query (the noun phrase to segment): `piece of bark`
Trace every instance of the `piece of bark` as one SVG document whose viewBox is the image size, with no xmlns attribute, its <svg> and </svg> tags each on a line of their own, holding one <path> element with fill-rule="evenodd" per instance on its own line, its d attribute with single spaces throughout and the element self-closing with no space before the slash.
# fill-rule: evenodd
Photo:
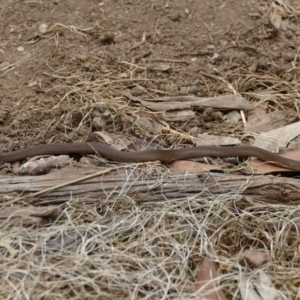
<svg viewBox="0 0 300 300">
<path fill-rule="evenodd" d="M 215 165 L 200 163 L 192 161 L 182 160 L 178 160 L 180 161 L 174 161 L 169 163 L 168 165 L 169 169 L 170 167 L 172 170 L 183 171 L 191 172 L 189 171 L 196 172 L 199 174 L 201 174 L 207 171 L 214 170 L 222 170 L 229 167 L 231 165 L 227 164 L 219 165 Z"/>
<path fill-rule="evenodd" d="M 268 176 L 251 176 L 211 173 L 198 174 L 192 171 L 186 172 L 169 170 L 164 167 L 150 165 L 152 166 L 147 168 L 140 166 L 133 171 L 129 172 L 124 168 L 104 173 L 98 176 L 59 188 L 42 195 L 37 199 L 25 200 L 31 203 L 46 204 L 63 203 L 68 201 L 72 198 L 90 198 L 99 200 L 111 197 L 123 195 L 125 190 L 127 195 L 132 197 L 137 201 L 163 201 L 177 197 L 190 197 L 198 195 L 200 191 L 202 197 L 223 195 L 227 193 L 254 197 L 255 200 L 262 201 L 269 203 L 278 203 L 291 204 L 295 205 L 300 203 L 300 188 L 299 179 Z M 0 176 L 0 199 L 2 206 L 9 202 L 12 197 L 29 195 L 29 194 L 42 191 L 48 188 L 93 174 L 100 171 L 107 171 L 107 168 L 94 168 L 90 166 L 86 168 L 78 168 L 71 166 L 70 167 L 56 171 L 46 175 L 36 176 Z"/>
<path fill-rule="evenodd" d="M 216 97 L 206 98 L 197 97 L 193 96 L 183 96 L 167 97 L 148 100 L 137 100 L 146 107 L 152 110 L 157 111 L 166 111 L 190 109 L 195 109 L 214 108 L 220 110 L 233 110 L 231 109 L 239 110 L 243 110 L 248 111 L 253 109 L 252 105 L 244 98 L 239 94 L 235 94 L 231 95 L 224 95 Z"/>
<path fill-rule="evenodd" d="M 72 163 L 74 163 L 74 160 L 67 155 L 61 155 L 57 156 L 51 156 L 43 158 L 39 157 L 36 157 L 40 159 L 32 158 L 20 166 L 19 170 L 18 170 L 20 174 L 25 175 L 39 175 L 49 173 L 49 170 L 62 168 Z"/>
<path fill-rule="evenodd" d="M 193 140 L 196 145 L 196 146 L 207 145 L 215 145 L 219 146 L 236 145 L 241 143 L 242 142 L 238 139 L 233 137 L 220 136 L 204 134 L 197 134 L 197 137 L 193 137 L 195 138 Z"/>
<path fill-rule="evenodd" d="M 195 113 L 194 111 L 189 109 L 184 109 L 186 110 L 178 110 L 168 111 L 164 113 L 164 119 L 167 121 L 186 121 L 190 119 L 196 115 L 196 111 Z"/>
</svg>

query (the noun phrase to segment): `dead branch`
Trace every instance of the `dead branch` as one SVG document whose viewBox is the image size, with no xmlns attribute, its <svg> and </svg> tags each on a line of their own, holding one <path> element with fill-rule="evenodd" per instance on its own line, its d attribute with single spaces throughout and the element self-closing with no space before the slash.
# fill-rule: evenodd
<svg viewBox="0 0 300 300">
<path fill-rule="evenodd" d="M 300 187 L 298 179 L 269 176 L 250 176 L 226 174 L 207 172 L 202 174 L 170 170 L 160 166 L 140 166 L 133 165 L 133 168 L 112 168 L 108 173 L 106 168 L 82 168 L 70 167 L 56 171 L 46 175 L 38 176 L 0 176 L 0 194 L 2 206 L 11 201 L 30 198 L 30 203 L 53 205 L 57 203 L 63 203 L 73 198 L 85 198 L 96 199 L 100 201 L 115 196 L 131 196 L 138 202 L 151 201 L 162 201 L 170 199 L 189 197 L 196 197 L 200 198 L 228 194 L 252 197 L 256 200 L 270 203 L 299 204 Z M 32 202 L 31 193 L 39 193 L 39 197 Z M 42 190 L 50 189 L 43 195 Z M 97 173 L 95 177 L 91 175 Z"/>
</svg>

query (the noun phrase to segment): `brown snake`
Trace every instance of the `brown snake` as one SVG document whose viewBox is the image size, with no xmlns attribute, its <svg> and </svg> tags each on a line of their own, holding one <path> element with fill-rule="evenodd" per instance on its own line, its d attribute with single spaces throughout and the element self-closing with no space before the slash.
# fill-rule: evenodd
<svg viewBox="0 0 300 300">
<path fill-rule="evenodd" d="M 300 161 L 289 159 L 260 148 L 249 146 L 221 147 L 222 146 L 203 146 L 193 147 L 176 150 L 166 150 L 152 149 L 135 152 L 126 152 L 120 151 L 106 144 L 95 142 L 87 142 L 85 143 L 65 143 L 43 144 L 29 148 L 24 149 L 11 152 L 0 153 L 0 161 L 7 162 L 11 162 L 24 159 L 29 157 L 43 155 L 66 154 L 99 154 L 113 161 L 124 162 L 135 162 L 154 161 L 158 160 L 163 161 L 172 161 L 182 159 L 205 157 L 250 157 L 252 156 L 275 165 L 295 170 L 300 170 Z"/>
</svg>

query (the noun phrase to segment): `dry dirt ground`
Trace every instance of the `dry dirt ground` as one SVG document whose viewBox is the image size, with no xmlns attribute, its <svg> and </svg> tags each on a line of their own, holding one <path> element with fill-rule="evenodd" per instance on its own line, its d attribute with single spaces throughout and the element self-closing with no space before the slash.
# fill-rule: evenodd
<svg viewBox="0 0 300 300">
<path fill-rule="evenodd" d="M 176 131 L 196 136 L 203 133 L 236 137 L 247 143 L 242 122 L 232 124 L 223 121 L 224 112 L 210 113 L 199 111 L 184 120 L 165 118 L 163 112 L 153 112 L 143 107 L 136 99 L 154 99 L 167 96 L 189 95 L 207 97 L 238 93 L 254 104 L 260 101 L 250 93 L 267 89 L 274 94 L 269 100 L 268 111 L 286 111 L 285 124 L 298 121 L 299 81 L 300 75 L 299 60 L 300 42 L 299 3 L 291 1 L 289 7 L 286 1 L 246 0 L 174 0 L 170 1 L 114 0 L 109 1 L 51 0 L 22 1 L 0 0 L 0 152 L 15 150 L 42 143 L 98 141 L 100 131 L 137 137 L 141 140 L 159 143 L 166 147 L 185 142 L 168 132 L 149 132 L 135 123 L 138 118 L 150 119 Z M 286 232 L 293 226 L 287 220 L 298 220 L 297 208 L 283 205 L 273 206 L 269 216 L 270 204 L 251 203 L 250 207 L 237 207 L 235 197 L 203 200 L 196 199 L 180 200 L 141 204 L 123 194 L 121 198 L 103 199 L 70 199 L 59 215 L 42 226 L 27 228 L 23 226 L 3 227 L 1 231 L 1 273 L 0 294 L 3 299 L 202 299 L 194 287 L 199 269 L 208 249 L 208 237 L 217 224 L 224 226 L 215 249 L 220 286 L 228 299 L 240 299 L 242 292 L 252 287 L 245 284 L 260 273 L 253 267 L 240 263 L 240 252 L 252 249 L 267 253 L 268 261 L 261 269 L 283 299 L 295 299 L 300 285 L 299 239 L 296 233 Z M 118 218 L 125 213 L 135 213 L 128 220 L 130 229 L 101 235 L 100 241 L 92 231 L 104 220 Z M 73 247 L 46 252 L 46 243 L 72 228 L 82 235 L 83 242 Z M 15 165 L 5 164 L 1 166 L 1 174 L 15 176 Z M 25 201 L 18 206 L 29 206 Z"/>
</svg>

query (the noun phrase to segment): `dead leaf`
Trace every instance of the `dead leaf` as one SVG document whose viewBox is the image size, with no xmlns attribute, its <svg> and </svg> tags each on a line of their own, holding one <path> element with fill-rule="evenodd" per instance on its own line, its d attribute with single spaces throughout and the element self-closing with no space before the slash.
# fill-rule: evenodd
<svg viewBox="0 0 300 300">
<path fill-rule="evenodd" d="M 277 9 L 282 12 L 282 13 L 288 15 L 286 14 L 290 14 L 296 11 L 295 10 L 290 4 L 290 1 L 288 0 L 275 0 L 277 1 L 273 1 L 271 6 Z"/>
<path fill-rule="evenodd" d="M 285 118 L 285 112 L 276 111 L 266 114 L 257 114 L 256 116 L 252 116 L 250 121 L 246 124 L 245 131 L 250 133 L 253 132 L 258 133 L 265 132 L 270 130 L 274 130 L 276 128 L 281 127 L 286 123 Z M 248 115 L 248 119 L 249 121 L 249 117 Z"/>
<path fill-rule="evenodd" d="M 253 110 L 248 112 L 248 116 L 247 120 L 250 124 L 251 123 L 255 121 L 256 121 L 259 116 L 262 116 L 266 114 L 266 111 L 268 107 L 269 102 L 268 101 L 264 101 L 264 102 L 255 107 Z"/>
<path fill-rule="evenodd" d="M 282 28 L 280 29 L 285 30 L 287 29 L 287 25 L 284 21 L 283 19 L 287 18 L 289 14 L 293 13 L 295 9 L 291 6 L 289 1 L 287 0 L 277 0 L 272 2 L 270 10 L 270 14 L 269 18 L 272 25 L 277 29 Z"/>
<path fill-rule="evenodd" d="M 215 264 L 212 258 L 214 251 L 212 245 L 216 239 L 216 234 L 211 239 L 211 243 L 208 250 L 211 254 L 207 254 L 202 263 L 199 271 L 197 277 L 197 281 L 195 285 L 195 290 L 196 288 L 197 295 L 201 297 L 200 299 L 211 300 L 227 300 L 219 285 L 219 280 Z"/>
<path fill-rule="evenodd" d="M 256 158 L 249 162 L 250 167 L 253 169 L 255 174 L 265 174 L 275 172 L 289 172 L 296 171 L 297 173 L 297 170 L 293 170 L 274 165 L 266 162 L 264 162 Z M 300 150 L 298 151 L 290 151 L 286 153 L 280 155 L 284 157 L 296 160 L 300 160 Z"/>
<path fill-rule="evenodd" d="M 277 29 L 279 29 L 281 25 L 282 20 L 282 16 L 280 12 L 276 9 L 272 10 L 272 11 L 270 15 L 270 21 L 273 26 Z"/>
<path fill-rule="evenodd" d="M 253 250 L 250 250 L 243 254 L 243 257 L 250 266 L 253 267 L 257 268 L 268 262 L 268 256 L 266 252 Z"/>
<path fill-rule="evenodd" d="M 231 112 L 227 114 L 223 117 L 225 120 L 227 122 L 231 124 L 236 124 L 240 122 L 241 118 L 241 114 L 239 112 L 235 111 L 231 111 Z"/>
<path fill-rule="evenodd" d="M 241 47 L 241 50 L 248 54 L 250 57 L 254 57 L 258 58 L 262 56 L 262 54 L 261 53 L 257 51 L 258 50 L 252 47 L 246 46 L 245 47 Z"/>
<path fill-rule="evenodd" d="M 141 132 L 145 134 L 151 134 L 155 135 L 163 133 L 162 132 L 162 126 L 156 121 L 150 118 L 137 118 L 133 123 L 133 125 L 137 127 L 140 131 Z"/>
<path fill-rule="evenodd" d="M 272 152 L 278 152 L 278 149 L 285 148 L 286 146 L 291 140 L 300 135 L 300 122 L 297 122 L 292 124 L 266 132 L 264 132 L 256 136 L 255 137 L 255 141 L 254 146 L 262 148 Z"/>
<path fill-rule="evenodd" d="M 184 110 L 178 110 L 168 111 L 164 113 L 164 119 L 167 121 L 186 121 L 190 119 L 196 115 L 196 112 L 195 112 L 191 110 L 186 109 Z"/>
<path fill-rule="evenodd" d="M 248 112 L 248 117 L 247 119 L 248 123 L 246 124 L 245 131 L 249 132 L 254 131 L 256 132 L 257 128 L 257 127 L 250 129 L 251 125 L 255 124 L 260 121 L 261 117 L 261 116 L 265 116 L 269 101 L 265 101 L 264 102 L 257 106 L 256 106 L 254 110 Z M 254 137 L 249 137 L 249 143 L 252 147 L 255 141 Z M 264 129 L 263 131 L 265 131 Z M 260 132 L 259 130 L 258 132 Z"/>
<path fill-rule="evenodd" d="M 151 64 L 147 64 L 147 69 L 151 70 L 160 71 L 164 72 L 169 70 L 170 69 L 170 65 L 162 63 L 155 63 Z"/>
<path fill-rule="evenodd" d="M 243 274 L 240 283 L 240 288 L 241 296 L 243 300 L 279 300 L 283 299 L 280 293 L 276 289 L 271 280 L 264 271 L 258 270 L 256 274 L 250 277 L 244 277 Z"/>
<path fill-rule="evenodd" d="M 150 113 L 146 112 L 141 112 L 137 115 L 138 114 L 127 114 L 123 116 L 123 119 L 124 127 L 130 128 L 130 130 L 135 132 L 138 136 L 147 136 L 149 133 L 151 136 L 155 135 L 159 135 L 162 133 L 162 129 L 161 120 L 157 117 Z"/>
<path fill-rule="evenodd" d="M 133 138 L 125 135 L 123 134 L 116 134 L 110 133 L 103 131 L 98 131 L 94 132 L 95 135 L 101 138 L 101 140 L 115 148 L 119 150 L 125 150 L 129 148 L 127 147 L 133 144 Z"/>
</svg>

